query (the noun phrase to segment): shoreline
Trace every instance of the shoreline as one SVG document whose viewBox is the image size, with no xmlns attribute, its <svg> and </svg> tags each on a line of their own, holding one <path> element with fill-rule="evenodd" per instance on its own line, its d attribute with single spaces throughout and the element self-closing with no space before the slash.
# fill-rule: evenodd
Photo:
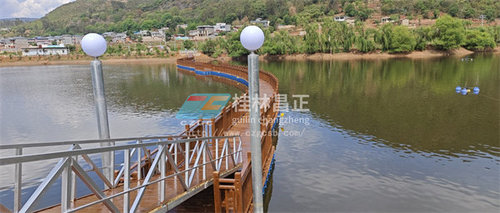
<svg viewBox="0 0 500 213">
<path fill-rule="evenodd" d="M 383 60 L 399 58 L 408 59 L 427 59 L 443 57 L 462 57 L 480 52 L 475 52 L 462 48 L 460 48 L 449 52 L 433 50 L 415 51 L 405 54 L 392 54 L 385 52 L 361 53 L 335 53 L 331 54 L 327 53 L 303 54 L 286 55 L 274 56 L 265 55 L 260 57 L 261 60 L 268 61 L 278 60 L 293 61 L 317 61 L 340 60 Z M 486 53 L 496 54 L 500 53 L 500 49 L 497 47 L 492 51 Z"/>
<path fill-rule="evenodd" d="M 89 56 L 88 58 L 80 59 L 58 60 L 48 60 L 20 61 L 4 62 L 0 63 L 0 67 L 24 66 L 31 66 L 54 65 L 88 65 L 92 61 Z M 117 58 L 101 59 L 103 64 L 158 64 L 171 63 L 175 63 L 177 57 L 161 58 L 128 58 L 127 59 L 121 58 Z"/>
<path fill-rule="evenodd" d="M 383 60 L 399 58 L 406 59 L 427 59 L 443 57 L 462 57 L 476 53 L 481 53 L 467 50 L 463 48 L 461 48 L 448 52 L 432 50 L 416 51 L 406 54 L 392 54 L 385 52 L 363 53 L 326 53 L 304 54 L 282 55 L 261 55 L 259 58 L 260 61 L 331 61 L 340 60 L 344 61 L 351 60 Z M 90 57 L 85 57 L 81 59 L 51 60 L 46 59 L 40 60 L 34 60 L 28 61 L 24 60 L 4 62 L 0 62 L 0 67 L 23 66 L 63 65 L 85 65 L 89 64 L 91 60 Z M 104 64 L 168 64 L 175 63 L 177 59 L 183 56 L 178 55 L 166 58 L 155 57 L 141 58 L 107 58 L 101 59 Z M 234 61 L 234 59 L 226 55 L 215 58 L 199 53 L 201 55 L 194 57 L 199 60 L 218 60 L 224 62 Z M 492 54 L 500 54 L 500 46 L 491 51 L 485 53 Z"/>
</svg>

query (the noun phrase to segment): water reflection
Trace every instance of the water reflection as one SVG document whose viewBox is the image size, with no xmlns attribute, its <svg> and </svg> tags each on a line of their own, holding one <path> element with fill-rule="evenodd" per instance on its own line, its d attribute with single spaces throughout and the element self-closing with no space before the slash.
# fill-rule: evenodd
<svg viewBox="0 0 500 213">
<path fill-rule="evenodd" d="M 464 63 L 455 58 L 424 60 L 351 61 L 335 62 L 274 62 L 262 64 L 263 69 L 273 72 L 280 80 L 280 92 L 288 94 L 309 94 L 308 103 L 309 113 L 285 112 L 285 116 L 306 120 L 310 123 L 283 123 L 276 152 L 276 164 L 272 179 L 272 196 L 267 210 L 283 212 L 341 211 L 358 212 L 407 212 L 411 211 L 480 212 L 498 211 L 500 207 L 500 143 L 499 126 L 500 56 L 476 56 L 473 62 Z M 90 73 L 87 66 L 44 66 L 30 67 L 0 68 L 0 134 L 0 144 L 21 142 L 71 140 L 97 137 Z M 105 66 L 105 80 L 112 137 L 170 134 L 181 131 L 182 127 L 173 115 L 188 95 L 197 92 L 215 93 L 220 92 L 233 94 L 238 91 L 234 87 L 177 72 L 174 65 L 143 65 Z M 24 166 L 32 174 L 27 180 L 36 180 L 46 175 L 46 166 Z M 469 87 L 480 86 L 480 95 L 463 96 L 455 92 L 455 86 Z M 12 185 L 11 173 L 1 172 L 0 185 Z M 303 133 L 296 136 L 284 135 L 289 130 Z"/>
<path fill-rule="evenodd" d="M 490 155 L 499 156 L 499 145 L 500 137 L 498 133 L 500 116 L 500 87 L 499 80 L 500 60 L 491 56 L 484 56 L 475 58 L 474 63 L 463 63 L 454 58 L 427 60 L 412 60 L 325 62 L 276 62 L 267 64 L 262 67 L 276 74 L 280 80 L 280 92 L 290 94 L 310 94 L 309 107 L 314 116 L 327 121 L 333 126 L 352 131 L 361 136 L 365 135 L 376 136 L 372 140 L 377 140 L 392 147 L 454 156 L 462 154 L 486 157 Z M 481 86 L 481 95 L 464 97 L 454 93 L 456 85 Z"/>
<path fill-rule="evenodd" d="M 294 94 L 310 94 L 307 113 L 285 112 L 287 116 L 312 120 L 308 126 L 298 122 L 282 125 L 283 131 L 297 131 L 306 133 L 295 137 L 280 135 L 276 155 L 277 159 L 273 183 L 273 195 L 269 208 L 269 212 L 389 212 L 426 212 L 433 211 L 456 212 L 496 212 L 500 207 L 499 124 L 500 56 L 477 56 L 472 63 L 461 63 L 459 59 L 449 58 L 426 60 L 346 61 L 318 62 L 273 62 L 262 64 L 263 68 L 275 74 L 280 79 L 280 92 L 290 96 Z M 481 86 L 481 93 L 476 96 L 463 96 L 454 92 L 457 85 Z"/>
</svg>

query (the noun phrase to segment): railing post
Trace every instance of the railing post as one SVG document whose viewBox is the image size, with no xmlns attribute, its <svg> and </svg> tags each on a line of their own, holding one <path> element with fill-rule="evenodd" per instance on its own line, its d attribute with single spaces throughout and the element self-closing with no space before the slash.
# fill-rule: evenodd
<svg viewBox="0 0 500 213">
<path fill-rule="evenodd" d="M 72 170 L 71 168 L 73 163 L 73 159 L 70 157 L 68 157 L 69 162 L 68 163 L 64 168 L 62 173 L 61 182 L 61 212 L 65 212 L 69 210 L 71 207 L 71 197 L 72 191 L 71 193 L 72 187 L 71 185 L 72 181 Z"/>
<path fill-rule="evenodd" d="M 123 163 L 124 171 L 124 177 L 123 175 L 124 181 L 124 191 L 128 191 L 130 188 L 130 150 L 128 149 L 126 149 L 124 153 L 124 165 Z M 124 194 L 123 201 L 123 212 L 128 212 L 130 211 L 129 198 L 129 194 L 128 192 Z M 140 170 L 140 166 L 139 164 L 138 171 Z M 135 149 L 138 150 L 140 150 L 140 148 Z"/>
<path fill-rule="evenodd" d="M 225 166 L 226 170 L 228 169 L 229 165 L 229 159 L 228 161 L 229 153 L 229 140 L 227 137 L 225 140 L 224 146 L 225 144 L 225 154 L 224 152 L 225 158 Z"/>
<path fill-rule="evenodd" d="M 142 170 L 141 166 L 142 162 L 142 156 L 141 152 L 142 148 L 139 147 L 135 150 L 137 150 L 137 181 L 140 185 L 140 181 L 142 177 Z M 138 144 L 141 144 L 142 142 L 142 140 L 138 140 Z"/>
<path fill-rule="evenodd" d="M 202 150 L 203 166 L 203 180 L 206 180 L 206 148 L 203 147 L 207 146 L 207 140 L 203 140 L 202 142 L 202 146 L 200 146 L 204 148 Z"/>
<path fill-rule="evenodd" d="M 185 181 L 187 186 L 189 187 L 190 185 L 188 181 L 189 181 L 189 156 L 190 158 L 189 154 L 190 150 L 189 141 L 185 143 L 185 160 L 184 158 L 185 164 Z"/>
<path fill-rule="evenodd" d="M 215 212 L 217 213 L 221 213 L 221 198 L 219 186 L 219 173 L 218 171 L 214 171 L 213 173 L 214 195 L 214 200 Z"/>
<path fill-rule="evenodd" d="M 175 143 L 174 146 L 174 161 L 177 166 L 178 163 L 178 159 L 177 155 L 178 149 L 178 143 Z M 178 177 L 176 176 L 175 176 L 176 178 Z"/>
<path fill-rule="evenodd" d="M 217 137 L 215 140 L 215 156 L 216 166 L 216 170 L 218 171 L 220 170 L 219 165 L 219 159 L 220 161 L 219 156 L 220 158 L 219 153 L 219 145 Z"/>
<path fill-rule="evenodd" d="M 165 179 L 166 173 L 166 165 L 165 152 L 168 151 L 168 146 L 166 145 L 159 145 L 164 147 L 163 151 L 161 153 L 157 153 L 161 155 L 160 158 L 160 177 L 161 179 Z M 165 200 L 165 180 L 162 180 L 160 183 L 160 202 L 164 202 Z"/>
<path fill-rule="evenodd" d="M 21 200 L 22 190 L 22 165 L 21 163 L 17 163 L 15 166 L 15 171 L 14 175 L 15 175 L 14 194 L 14 212 L 19 212 L 22 206 Z M 22 148 L 16 148 L 16 155 L 22 155 Z"/>
<path fill-rule="evenodd" d="M 71 192 L 70 196 L 71 202 L 70 200 L 71 206 L 70 204 L 71 208 L 73 208 L 75 207 L 76 195 L 76 175 L 72 175 L 71 180 Z M 72 159 L 72 163 L 78 163 L 78 156 L 75 156 L 73 160 Z"/>
</svg>

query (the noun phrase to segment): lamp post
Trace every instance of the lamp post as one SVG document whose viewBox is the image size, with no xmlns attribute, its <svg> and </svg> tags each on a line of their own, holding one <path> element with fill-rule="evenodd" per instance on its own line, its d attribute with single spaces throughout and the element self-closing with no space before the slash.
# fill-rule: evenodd
<svg viewBox="0 0 500 213">
<path fill-rule="evenodd" d="M 253 52 L 260 48 L 264 41 L 264 33 L 258 26 L 248 26 L 241 31 L 240 40 L 244 47 L 251 52 L 248 56 L 248 74 L 249 84 L 250 106 L 250 124 L 251 146 L 252 174 L 253 196 L 254 212 L 259 213 L 263 213 L 263 201 L 262 178 L 262 161 L 261 146 L 260 115 L 259 92 L 259 66 L 258 55 Z"/>
<path fill-rule="evenodd" d="M 97 58 L 106 52 L 107 46 L 106 40 L 101 35 L 93 33 L 89 33 L 82 38 L 81 45 L 83 51 L 88 55 L 94 57 L 94 59 L 91 63 L 91 71 L 93 88 L 94 98 L 96 109 L 98 129 L 100 139 L 109 139 L 110 137 L 106 102 L 105 97 L 104 85 L 102 67 L 102 62 Z M 111 182 L 113 182 L 114 176 L 114 152 L 107 152 L 102 154 L 102 167 L 104 176 Z M 100 146 L 109 146 L 113 144 L 109 142 L 107 143 L 101 143 Z"/>
</svg>

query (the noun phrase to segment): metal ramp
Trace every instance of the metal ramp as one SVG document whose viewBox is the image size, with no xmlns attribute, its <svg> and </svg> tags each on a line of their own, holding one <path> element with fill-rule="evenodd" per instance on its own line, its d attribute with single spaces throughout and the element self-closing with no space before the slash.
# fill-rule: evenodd
<svg viewBox="0 0 500 213">
<path fill-rule="evenodd" d="M 6 145 L 0 145 L 0 150 L 15 150 L 15 155 L 0 158 L 0 166 L 14 165 L 14 212 L 21 212 L 46 211 L 53 212 L 72 212 L 79 211 L 104 212 L 168 211 L 190 197 L 211 185 L 213 181 L 212 174 L 216 170 L 226 176 L 241 168 L 242 157 L 241 138 L 236 136 L 203 137 L 173 136 L 129 138 L 99 140 L 69 141 L 61 142 Z M 23 180 L 22 166 L 27 163 L 47 160 L 58 159 L 57 163 L 50 170 L 49 174 L 36 188 L 26 202 L 22 203 L 21 195 L 28 193 L 22 190 Z M 107 180 L 99 167 L 99 154 L 112 151 L 117 159 L 121 158 L 120 170 L 115 172 L 114 180 Z M 37 203 L 45 196 L 47 191 L 59 180 L 61 184 L 61 192 L 60 205 L 42 209 L 37 209 Z M 22 154 L 25 149 L 36 149 L 50 146 L 59 148 L 66 147 L 67 151 L 60 151 L 32 154 Z M 77 177 L 93 194 L 77 198 L 75 195 Z M 115 145 L 105 147 L 81 148 L 109 142 Z"/>
</svg>

